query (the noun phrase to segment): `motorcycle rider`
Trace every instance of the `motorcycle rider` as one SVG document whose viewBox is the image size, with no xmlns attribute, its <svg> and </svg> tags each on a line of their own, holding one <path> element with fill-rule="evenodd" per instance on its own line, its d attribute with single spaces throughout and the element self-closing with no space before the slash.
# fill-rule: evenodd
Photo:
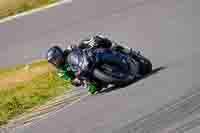
<svg viewBox="0 0 200 133">
<path fill-rule="evenodd" d="M 48 62 L 52 64 L 56 67 L 58 71 L 57 73 L 60 78 L 64 78 L 63 79 L 72 81 L 72 84 L 76 86 L 79 86 L 84 83 L 81 82 L 84 80 L 84 74 L 85 74 L 89 71 L 87 68 L 81 69 L 84 67 L 85 67 L 92 66 L 93 63 L 92 58 L 86 58 L 90 60 L 88 65 L 86 62 L 85 66 L 84 65 L 84 63 L 83 62 L 80 66 L 80 60 L 82 60 L 78 57 L 83 57 L 83 52 L 81 52 L 90 48 L 95 48 L 93 49 L 100 48 L 108 48 L 106 49 L 112 48 L 118 50 L 120 50 L 126 53 L 128 52 L 130 54 L 132 53 L 132 49 L 126 48 L 122 46 L 112 42 L 112 41 L 105 37 L 96 35 L 90 38 L 82 40 L 78 45 L 72 45 L 63 51 L 59 46 L 54 46 L 48 49 L 47 54 L 47 58 Z M 97 88 L 92 90 L 92 94 L 93 93 L 97 91 L 100 91 L 102 88 L 101 84 L 96 84 L 96 86 Z M 92 55 L 92 53 L 88 53 L 87 57 L 91 57 Z"/>
</svg>

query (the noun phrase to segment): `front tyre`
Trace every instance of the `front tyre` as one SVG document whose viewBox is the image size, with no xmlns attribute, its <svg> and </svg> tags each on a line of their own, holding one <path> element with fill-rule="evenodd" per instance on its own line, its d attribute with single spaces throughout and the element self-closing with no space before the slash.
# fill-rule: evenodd
<svg viewBox="0 0 200 133">
<path fill-rule="evenodd" d="M 123 76 L 121 77 L 117 76 L 110 71 L 111 72 L 104 70 L 106 69 L 95 68 L 93 72 L 93 76 L 99 80 L 100 80 L 105 83 L 110 84 L 121 85 L 126 84 L 134 80 L 137 72 L 138 71 L 137 64 L 133 61 L 131 59 L 127 65 L 129 65 L 129 70 L 126 74 L 122 74 Z"/>
</svg>

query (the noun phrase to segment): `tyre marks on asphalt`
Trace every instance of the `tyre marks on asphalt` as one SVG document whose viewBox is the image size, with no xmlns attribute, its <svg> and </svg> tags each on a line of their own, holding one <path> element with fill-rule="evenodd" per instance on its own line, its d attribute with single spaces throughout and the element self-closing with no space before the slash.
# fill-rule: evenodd
<svg viewBox="0 0 200 133">
<path fill-rule="evenodd" d="M 159 133 L 164 131 L 171 126 L 173 126 L 175 123 L 183 121 L 183 120 L 189 116 L 194 115 L 200 113 L 200 89 L 196 89 L 198 90 L 191 92 L 193 93 L 188 93 L 188 94 L 181 97 L 179 99 L 172 103 L 166 105 L 156 111 L 141 118 L 119 129 L 117 132 L 129 133 Z M 199 124 L 199 120 L 196 120 L 194 124 L 192 122 L 192 125 L 196 125 L 195 124 Z M 191 127 L 189 123 L 188 127 L 192 128 L 192 126 Z M 178 130 L 182 130 L 184 128 L 182 128 Z"/>
<path fill-rule="evenodd" d="M 167 133 L 186 133 L 186 132 L 191 130 L 192 129 L 197 127 L 200 126 L 200 118 L 196 118 L 196 119 L 190 121 L 184 124 L 177 128 L 167 131 Z"/>
<path fill-rule="evenodd" d="M 18 118 L 10 121 L 7 125 L 0 127 L 0 133 L 10 133 L 15 132 L 15 129 L 20 127 L 23 128 L 23 127 L 31 125 L 33 123 L 35 123 L 54 115 L 61 110 L 66 107 L 68 107 L 78 102 L 83 98 L 88 96 L 87 90 L 83 89 L 72 88 L 71 90 L 67 91 L 62 95 L 55 98 L 40 107 L 31 113 L 23 114 Z"/>
</svg>

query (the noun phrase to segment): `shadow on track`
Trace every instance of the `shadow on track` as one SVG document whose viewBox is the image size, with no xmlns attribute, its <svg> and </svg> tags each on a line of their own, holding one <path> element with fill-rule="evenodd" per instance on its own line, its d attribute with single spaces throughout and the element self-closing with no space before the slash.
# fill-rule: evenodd
<svg viewBox="0 0 200 133">
<path fill-rule="evenodd" d="M 128 84 L 121 86 L 116 86 L 110 87 L 105 89 L 100 92 L 99 93 L 99 94 L 106 93 L 119 89 L 124 88 L 141 80 L 149 77 L 161 71 L 162 70 L 166 69 L 168 67 L 162 66 L 157 68 L 156 68 L 152 70 L 152 72 L 142 77 L 135 80 Z"/>
</svg>

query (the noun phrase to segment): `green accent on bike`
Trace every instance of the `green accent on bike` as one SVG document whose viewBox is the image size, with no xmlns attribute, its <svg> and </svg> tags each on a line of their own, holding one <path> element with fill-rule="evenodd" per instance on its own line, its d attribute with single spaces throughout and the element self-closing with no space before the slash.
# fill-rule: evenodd
<svg viewBox="0 0 200 133">
<path fill-rule="evenodd" d="M 88 88 L 88 91 L 92 94 L 94 94 L 97 90 L 95 83 L 90 83 L 87 88 Z"/>
<path fill-rule="evenodd" d="M 66 65 L 60 68 L 59 67 L 57 73 L 58 77 L 59 77 L 65 80 L 70 81 L 74 79 L 75 77 L 75 73 L 71 70 L 70 65 L 66 64 Z M 92 82 L 94 83 L 88 83 L 87 88 L 88 91 L 92 94 L 94 94 L 97 90 L 96 83 Z"/>
<path fill-rule="evenodd" d="M 65 80 L 68 80 L 69 81 L 75 78 L 75 73 L 71 70 L 69 65 L 67 64 L 61 68 L 58 68 L 58 72 L 57 73 L 59 77 Z"/>
</svg>

